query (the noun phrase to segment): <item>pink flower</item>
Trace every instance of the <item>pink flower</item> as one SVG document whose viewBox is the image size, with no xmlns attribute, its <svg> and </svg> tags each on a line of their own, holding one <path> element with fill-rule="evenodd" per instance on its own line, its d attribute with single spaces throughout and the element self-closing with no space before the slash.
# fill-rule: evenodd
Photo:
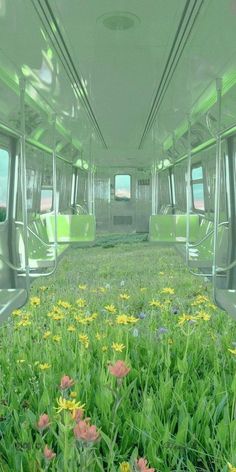
<svg viewBox="0 0 236 472">
<path fill-rule="evenodd" d="M 79 440 L 87 442 L 94 442 L 98 440 L 99 438 L 99 433 L 97 430 L 95 425 L 90 425 L 88 421 L 89 420 L 82 420 L 77 423 L 77 424 L 74 429 L 74 434 L 76 439 Z"/>
<path fill-rule="evenodd" d="M 65 390 L 71 388 L 74 384 L 75 383 L 74 380 L 69 377 L 70 376 L 64 375 L 61 379 L 60 385 L 60 389 L 63 390 Z"/>
<path fill-rule="evenodd" d="M 42 414 L 42 416 L 41 414 L 37 423 L 37 427 L 40 431 L 44 431 L 46 429 L 50 426 L 49 417 L 47 414 Z"/>
<path fill-rule="evenodd" d="M 136 465 L 137 469 L 138 472 L 155 472 L 155 469 L 153 468 L 148 468 L 148 463 L 146 459 L 144 458 L 140 458 L 140 459 L 136 461 Z"/>
<path fill-rule="evenodd" d="M 44 449 L 44 457 L 47 461 L 51 461 L 56 455 L 56 453 L 46 445 Z"/>
<path fill-rule="evenodd" d="M 77 409 L 75 409 L 72 413 L 72 417 L 76 422 L 77 423 L 83 419 L 84 412 L 85 411 L 80 408 Z"/>
<path fill-rule="evenodd" d="M 124 361 L 120 360 L 117 360 L 115 364 L 109 366 L 109 370 L 112 375 L 119 379 L 124 377 L 130 372 L 130 368 L 127 367 Z"/>
</svg>

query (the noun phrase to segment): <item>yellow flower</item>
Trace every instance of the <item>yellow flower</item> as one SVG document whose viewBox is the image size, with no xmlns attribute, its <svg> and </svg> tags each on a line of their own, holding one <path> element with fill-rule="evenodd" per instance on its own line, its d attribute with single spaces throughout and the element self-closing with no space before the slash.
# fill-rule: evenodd
<svg viewBox="0 0 236 472">
<path fill-rule="evenodd" d="M 125 345 L 121 343 L 114 343 L 113 341 L 112 348 L 113 350 L 117 352 L 122 352 L 125 347 Z"/>
<path fill-rule="evenodd" d="M 164 273 L 165 272 L 161 271 L 160 270 L 159 275 L 164 275 Z"/>
<path fill-rule="evenodd" d="M 62 311 L 58 306 L 54 306 L 53 308 L 53 312 L 57 314 L 61 314 L 62 312 Z"/>
<path fill-rule="evenodd" d="M 229 471 L 230 472 L 236 472 L 236 467 L 234 467 L 229 463 L 227 463 Z"/>
<path fill-rule="evenodd" d="M 51 331 L 46 331 L 43 336 L 43 339 L 48 339 L 46 338 L 50 337 L 51 333 Z"/>
<path fill-rule="evenodd" d="M 51 368 L 51 364 L 45 363 L 37 365 L 39 366 L 39 369 L 43 371 L 44 370 L 50 369 Z M 36 366 L 36 363 L 35 364 Z"/>
<path fill-rule="evenodd" d="M 210 315 L 204 311 L 201 311 L 196 314 L 196 319 L 204 320 L 205 321 L 209 321 L 211 319 L 211 315 Z"/>
<path fill-rule="evenodd" d="M 120 299 L 124 300 L 128 300 L 130 297 L 131 296 L 126 293 L 123 293 L 122 295 L 122 293 L 119 295 Z"/>
<path fill-rule="evenodd" d="M 102 345 L 102 352 L 106 352 L 108 350 L 108 346 L 104 345 L 103 347 Z"/>
<path fill-rule="evenodd" d="M 57 401 L 58 407 L 55 408 L 57 411 L 59 413 L 64 410 L 70 411 L 73 412 L 77 409 L 81 409 L 83 410 L 85 406 L 85 404 L 81 404 L 81 402 L 76 402 L 75 399 L 71 400 L 68 400 L 62 397 L 60 397 Z"/>
<path fill-rule="evenodd" d="M 157 300 L 152 299 L 149 303 L 149 306 L 158 308 L 162 308 L 163 306 L 164 305 Z"/>
<path fill-rule="evenodd" d="M 107 289 L 104 287 L 99 287 L 98 290 L 102 293 L 106 292 Z"/>
<path fill-rule="evenodd" d="M 119 467 L 119 471 L 122 472 L 131 472 L 131 468 L 128 462 L 122 462 Z"/>
<path fill-rule="evenodd" d="M 45 292 L 46 291 L 48 287 L 46 286 L 40 286 L 39 289 L 43 292 Z"/>
<path fill-rule="evenodd" d="M 17 323 L 17 327 L 23 326 L 23 327 L 31 325 L 31 322 L 26 318 L 23 319 Z"/>
<path fill-rule="evenodd" d="M 87 289 L 87 285 L 85 284 L 79 284 L 79 286 L 78 286 L 80 290 L 86 290 Z"/>
<path fill-rule="evenodd" d="M 171 345 L 173 344 L 173 339 L 171 338 L 168 339 L 168 344 Z"/>
<path fill-rule="evenodd" d="M 59 305 L 57 306 L 61 306 L 66 309 L 67 309 L 71 308 L 71 304 L 65 301 L 59 300 L 57 304 Z"/>
<path fill-rule="evenodd" d="M 93 320 L 97 319 L 98 315 L 99 314 L 95 312 L 91 314 L 91 319 Z"/>
<path fill-rule="evenodd" d="M 52 337 L 53 341 L 58 342 L 62 341 L 61 340 L 61 336 L 59 335 L 55 335 Z"/>
<path fill-rule="evenodd" d="M 195 299 L 191 304 L 193 306 L 195 306 L 203 304 L 207 302 L 209 303 L 210 302 L 208 297 L 207 297 L 203 295 L 197 295 Z"/>
<path fill-rule="evenodd" d="M 87 303 L 86 300 L 85 300 L 81 298 L 80 298 L 76 300 L 77 305 L 81 308 L 82 308 L 86 307 Z"/>
<path fill-rule="evenodd" d="M 25 362 L 25 359 L 18 359 L 17 362 L 19 364 L 21 364 Z"/>
<path fill-rule="evenodd" d="M 139 319 L 133 316 L 128 316 L 128 323 L 133 324 L 138 322 L 139 320 Z"/>
<path fill-rule="evenodd" d="M 122 315 L 118 315 L 116 318 L 116 323 L 118 324 L 122 324 L 127 325 L 128 323 L 128 316 L 124 314 Z"/>
<path fill-rule="evenodd" d="M 112 314 L 115 314 L 117 310 L 116 309 L 114 305 L 112 304 L 108 305 L 110 304 L 107 305 L 104 307 L 106 311 Z"/>
<path fill-rule="evenodd" d="M 38 297 L 31 297 L 30 299 L 30 303 L 32 306 L 36 306 L 40 305 L 40 298 Z"/>
<path fill-rule="evenodd" d="M 228 347 L 228 351 L 235 355 L 236 355 L 236 348 L 234 349 L 229 349 Z"/>
<path fill-rule="evenodd" d="M 191 315 L 188 315 L 184 314 L 180 316 L 178 320 L 178 324 L 181 325 L 185 323 L 187 321 L 195 320 L 196 322 L 196 317 L 195 317 Z"/>
<path fill-rule="evenodd" d="M 140 292 L 143 292 L 147 290 L 147 288 L 145 287 L 141 287 L 140 290 Z"/>
<path fill-rule="evenodd" d="M 67 331 L 72 332 L 76 331 L 76 329 L 74 325 L 70 325 L 69 327 L 68 325 Z"/>
<path fill-rule="evenodd" d="M 66 317 L 62 314 L 56 314 L 51 317 L 51 318 L 56 321 L 60 321 Z"/>
<path fill-rule="evenodd" d="M 14 310 L 12 313 L 13 316 L 21 316 L 22 315 L 22 311 L 20 310 Z"/>
<path fill-rule="evenodd" d="M 171 294 L 171 295 L 175 293 L 174 291 L 175 290 L 169 287 L 166 287 L 162 289 L 160 293 L 165 294 Z"/>
<path fill-rule="evenodd" d="M 70 393 L 70 397 L 72 398 L 76 398 L 77 396 L 77 392 L 73 391 L 71 392 Z"/>
<path fill-rule="evenodd" d="M 95 337 L 99 342 L 102 338 L 102 335 L 98 333 L 96 333 Z"/>
<path fill-rule="evenodd" d="M 82 335 L 84 334 L 79 334 L 79 339 L 80 341 L 86 349 L 89 347 L 89 339 L 87 335 L 86 334 Z"/>
</svg>

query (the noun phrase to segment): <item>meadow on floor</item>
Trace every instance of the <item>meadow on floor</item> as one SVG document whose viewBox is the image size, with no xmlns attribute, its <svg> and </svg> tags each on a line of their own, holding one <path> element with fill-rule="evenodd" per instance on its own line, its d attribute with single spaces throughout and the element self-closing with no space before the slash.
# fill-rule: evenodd
<svg viewBox="0 0 236 472">
<path fill-rule="evenodd" d="M 211 300 L 211 284 L 207 281 L 191 276 L 174 250 L 151 245 L 145 242 L 136 242 L 131 245 L 122 244 L 82 249 L 71 248 L 61 263 L 55 276 L 38 280 L 33 284 L 27 305 L 12 314 L 13 321 L 1 328 L 0 351 L 0 472 L 38 472 L 42 471 L 121 472 L 236 472 L 236 334 L 235 321 L 214 306 Z"/>
</svg>

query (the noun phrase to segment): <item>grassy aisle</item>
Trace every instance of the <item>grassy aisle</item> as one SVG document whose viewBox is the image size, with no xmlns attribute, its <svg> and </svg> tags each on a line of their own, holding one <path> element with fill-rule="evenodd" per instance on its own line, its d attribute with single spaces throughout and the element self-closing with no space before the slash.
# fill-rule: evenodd
<svg viewBox="0 0 236 472">
<path fill-rule="evenodd" d="M 59 266 L 56 276 L 38 281 L 33 285 L 29 302 L 23 309 L 14 313 L 13 322 L 2 329 L 0 356 L 0 471 L 9 472 L 69 471 L 92 472 L 145 472 L 149 471 L 170 472 L 223 472 L 236 472 L 236 376 L 235 372 L 236 338 L 235 322 L 213 305 L 210 298 L 211 287 L 209 283 L 193 278 L 185 268 L 179 256 L 171 249 L 152 246 L 145 242 L 137 242 L 131 245 L 119 244 L 110 249 L 109 244 L 88 249 L 71 249 Z"/>
</svg>

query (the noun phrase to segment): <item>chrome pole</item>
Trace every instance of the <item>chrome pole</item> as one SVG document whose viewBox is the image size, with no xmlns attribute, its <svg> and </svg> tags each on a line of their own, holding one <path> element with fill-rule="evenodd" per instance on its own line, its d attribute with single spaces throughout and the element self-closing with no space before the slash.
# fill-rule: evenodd
<svg viewBox="0 0 236 472">
<path fill-rule="evenodd" d="M 213 252 L 213 265 L 212 269 L 213 281 L 213 298 L 216 304 L 216 295 L 217 271 L 217 257 L 218 235 L 218 229 L 220 217 L 220 196 L 221 174 L 221 121 L 222 89 L 222 79 L 218 78 L 216 81 L 216 86 L 218 109 L 218 119 L 217 123 L 216 144 L 216 164 L 215 187 L 215 197 L 214 220 L 214 229 Z"/>
<path fill-rule="evenodd" d="M 188 149 L 187 170 L 187 180 L 186 185 L 187 183 L 186 202 L 186 209 L 187 213 L 186 226 L 186 265 L 189 266 L 189 257 L 190 235 L 190 222 L 191 202 L 192 198 L 191 197 L 191 156 L 192 158 L 191 151 L 191 121 L 189 115 L 188 118 Z"/>
<path fill-rule="evenodd" d="M 26 284 L 26 288 L 29 292 L 29 275 L 30 271 L 29 264 L 28 241 L 28 223 L 27 200 L 26 161 L 26 149 L 25 112 L 25 94 L 26 82 L 24 77 L 22 77 L 19 82 L 20 90 L 20 126 L 21 130 L 20 145 L 20 164 L 21 184 L 22 206 L 23 233 L 24 249 L 24 265 Z"/>
<path fill-rule="evenodd" d="M 156 215 L 156 162 L 154 162 L 152 168 L 152 215 Z"/>
<path fill-rule="evenodd" d="M 57 257 L 58 235 L 57 220 L 58 206 L 57 183 L 57 165 L 56 158 L 57 160 L 56 153 L 56 114 L 53 114 L 51 118 L 52 140 L 52 152 L 53 174 L 53 202 L 54 224 L 54 240 L 55 262 L 55 268 L 57 265 Z"/>
<path fill-rule="evenodd" d="M 89 154 L 89 161 L 88 180 L 88 204 L 89 214 L 92 215 L 93 213 L 93 202 L 92 187 L 93 177 L 92 172 L 93 174 L 92 165 L 92 137 L 90 137 Z"/>
</svg>

